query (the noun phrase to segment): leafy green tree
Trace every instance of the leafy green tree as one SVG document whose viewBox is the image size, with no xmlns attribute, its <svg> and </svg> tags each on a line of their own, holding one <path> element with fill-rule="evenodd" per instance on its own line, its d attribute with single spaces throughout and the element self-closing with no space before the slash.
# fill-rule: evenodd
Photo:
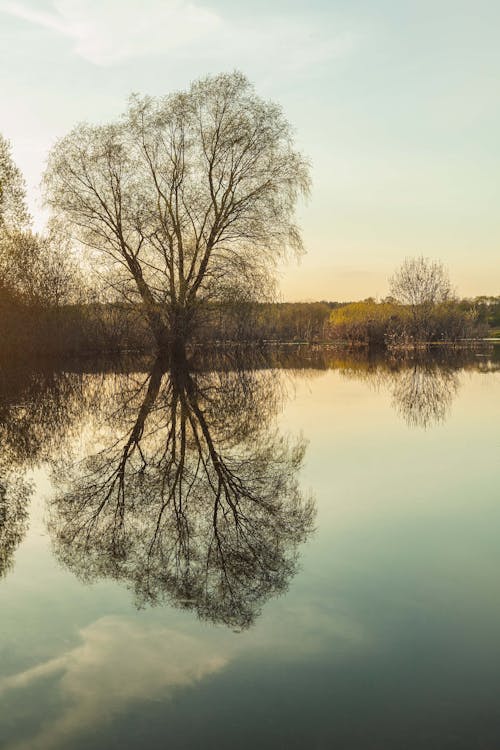
<svg viewBox="0 0 500 750">
<path fill-rule="evenodd" d="M 395 302 L 384 301 L 377 304 L 371 297 L 363 301 L 351 303 L 333 310 L 330 315 L 330 323 L 332 334 L 334 338 L 346 339 L 354 343 L 372 344 L 383 345 L 389 343 L 400 331 L 406 316 L 406 310 Z"/>
</svg>

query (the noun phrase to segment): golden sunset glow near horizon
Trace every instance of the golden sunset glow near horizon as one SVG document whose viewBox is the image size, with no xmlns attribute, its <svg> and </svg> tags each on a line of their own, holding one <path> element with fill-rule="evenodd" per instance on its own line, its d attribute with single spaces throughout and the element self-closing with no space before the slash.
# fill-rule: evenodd
<svg viewBox="0 0 500 750">
<path fill-rule="evenodd" d="M 26 177 L 30 207 L 39 230 L 47 219 L 41 205 L 40 180 L 51 145 L 78 122 L 103 123 L 120 115 L 131 92 L 159 95 L 187 87 L 191 81 L 206 74 L 239 69 L 254 83 L 258 93 L 279 103 L 295 129 L 297 145 L 311 159 L 313 183 L 310 199 L 298 208 L 307 253 L 298 265 L 294 260 L 281 269 L 281 293 L 284 300 L 349 300 L 388 294 L 388 277 L 406 256 L 422 255 L 442 261 L 448 267 L 453 284 L 461 296 L 500 294 L 499 102 L 500 50 L 497 39 L 500 20 L 500 4 L 493 2 L 432 2 L 304 0 L 242 3 L 225 0 L 107 0 L 0 0 L 0 77 L 2 94 L 0 132 L 11 141 L 14 158 Z"/>
</svg>

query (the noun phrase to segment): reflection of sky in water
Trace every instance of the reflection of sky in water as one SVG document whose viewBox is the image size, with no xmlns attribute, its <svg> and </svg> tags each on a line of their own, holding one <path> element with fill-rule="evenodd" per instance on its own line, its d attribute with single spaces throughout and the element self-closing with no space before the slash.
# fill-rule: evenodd
<svg viewBox="0 0 500 750">
<path fill-rule="evenodd" d="M 363 382 L 328 370 L 313 377 L 294 376 L 294 395 L 278 418 L 282 429 L 294 435 L 301 431 L 309 442 L 301 484 L 312 491 L 318 504 L 317 531 L 300 550 L 300 570 L 285 595 L 268 601 L 253 627 L 242 633 L 198 621 L 192 612 L 165 607 L 135 611 L 128 589 L 107 579 L 84 587 L 71 572 L 58 567 L 51 554 L 42 495 L 51 494 L 44 471 L 34 472 L 38 488 L 28 535 L 15 554 L 16 566 L 0 584 L 2 619 L 0 696 L 2 737 L 7 748 L 172 747 L 252 747 L 447 748 L 496 747 L 500 740 L 498 708 L 500 637 L 498 468 L 500 383 L 499 374 L 460 373 L 460 386 L 446 420 L 425 429 L 411 428 L 391 406 L 391 388 L 373 389 Z"/>
</svg>

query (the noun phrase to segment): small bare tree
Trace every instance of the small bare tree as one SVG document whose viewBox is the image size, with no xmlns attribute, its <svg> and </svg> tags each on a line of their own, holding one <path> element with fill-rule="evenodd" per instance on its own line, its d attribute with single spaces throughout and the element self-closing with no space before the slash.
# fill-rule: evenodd
<svg viewBox="0 0 500 750">
<path fill-rule="evenodd" d="M 453 292 L 447 269 L 438 261 L 433 261 L 422 256 L 414 258 L 406 258 L 390 279 L 390 295 L 398 302 L 408 307 L 411 317 L 412 325 L 411 336 L 414 342 L 425 340 L 428 335 L 430 316 L 436 305 L 446 302 L 452 298 Z"/>
<path fill-rule="evenodd" d="M 221 301 L 226 289 L 244 288 L 257 297 L 268 296 L 276 261 L 290 249 L 300 252 L 303 246 L 293 217 L 298 196 L 309 189 L 309 163 L 293 148 L 291 128 L 278 105 L 260 99 L 240 72 L 205 78 L 194 83 L 189 90 L 160 98 L 132 96 L 127 112 L 115 123 L 103 126 L 80 125 L 56 144 L 50 156 L 45 179 L 47 203 L 71 228 L 76 239 L 96 251 L 103 267 L 113 271 L 114 285 L 129 300 L 136 300 L 147 317 L 159 346 L 183 345 L 193 331 L 200 308 L 213 301 Z"/>
</svg>

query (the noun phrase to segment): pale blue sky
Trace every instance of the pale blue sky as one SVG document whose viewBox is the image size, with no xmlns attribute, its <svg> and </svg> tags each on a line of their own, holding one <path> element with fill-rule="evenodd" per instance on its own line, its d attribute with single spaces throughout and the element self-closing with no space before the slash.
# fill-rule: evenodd
<svg viewBox="0 0 500 750">
<path fill-rule="evenodd" d="M 446 262 L 460 294 L 500 293 L 500 44 L 500 3 L 486 0 L 363 0 L 243 2 L 215 0 L 0 0 L 0 131 L 12 141 L 15 157 L 28 181 L 31 208 L 41 225 L 38 185 L 47 153 L 53 141 L 80 120 L 105 121 L 119 114 L 130 91 L 158 94 L 185 87 L 191 80 L 209 72 L 241 69 L 255 84 L 259 93 L 279 101 L 296 129 L 297 141 L 313 163 L 313 193 L 299 212 L 308 254 L 298 267 L 292 265 L 283 271 L 282 289 L 285 299 L 348 299 L 387 294 L 387 277 L 406 255 L 423 254 Z"/>
</svg>

